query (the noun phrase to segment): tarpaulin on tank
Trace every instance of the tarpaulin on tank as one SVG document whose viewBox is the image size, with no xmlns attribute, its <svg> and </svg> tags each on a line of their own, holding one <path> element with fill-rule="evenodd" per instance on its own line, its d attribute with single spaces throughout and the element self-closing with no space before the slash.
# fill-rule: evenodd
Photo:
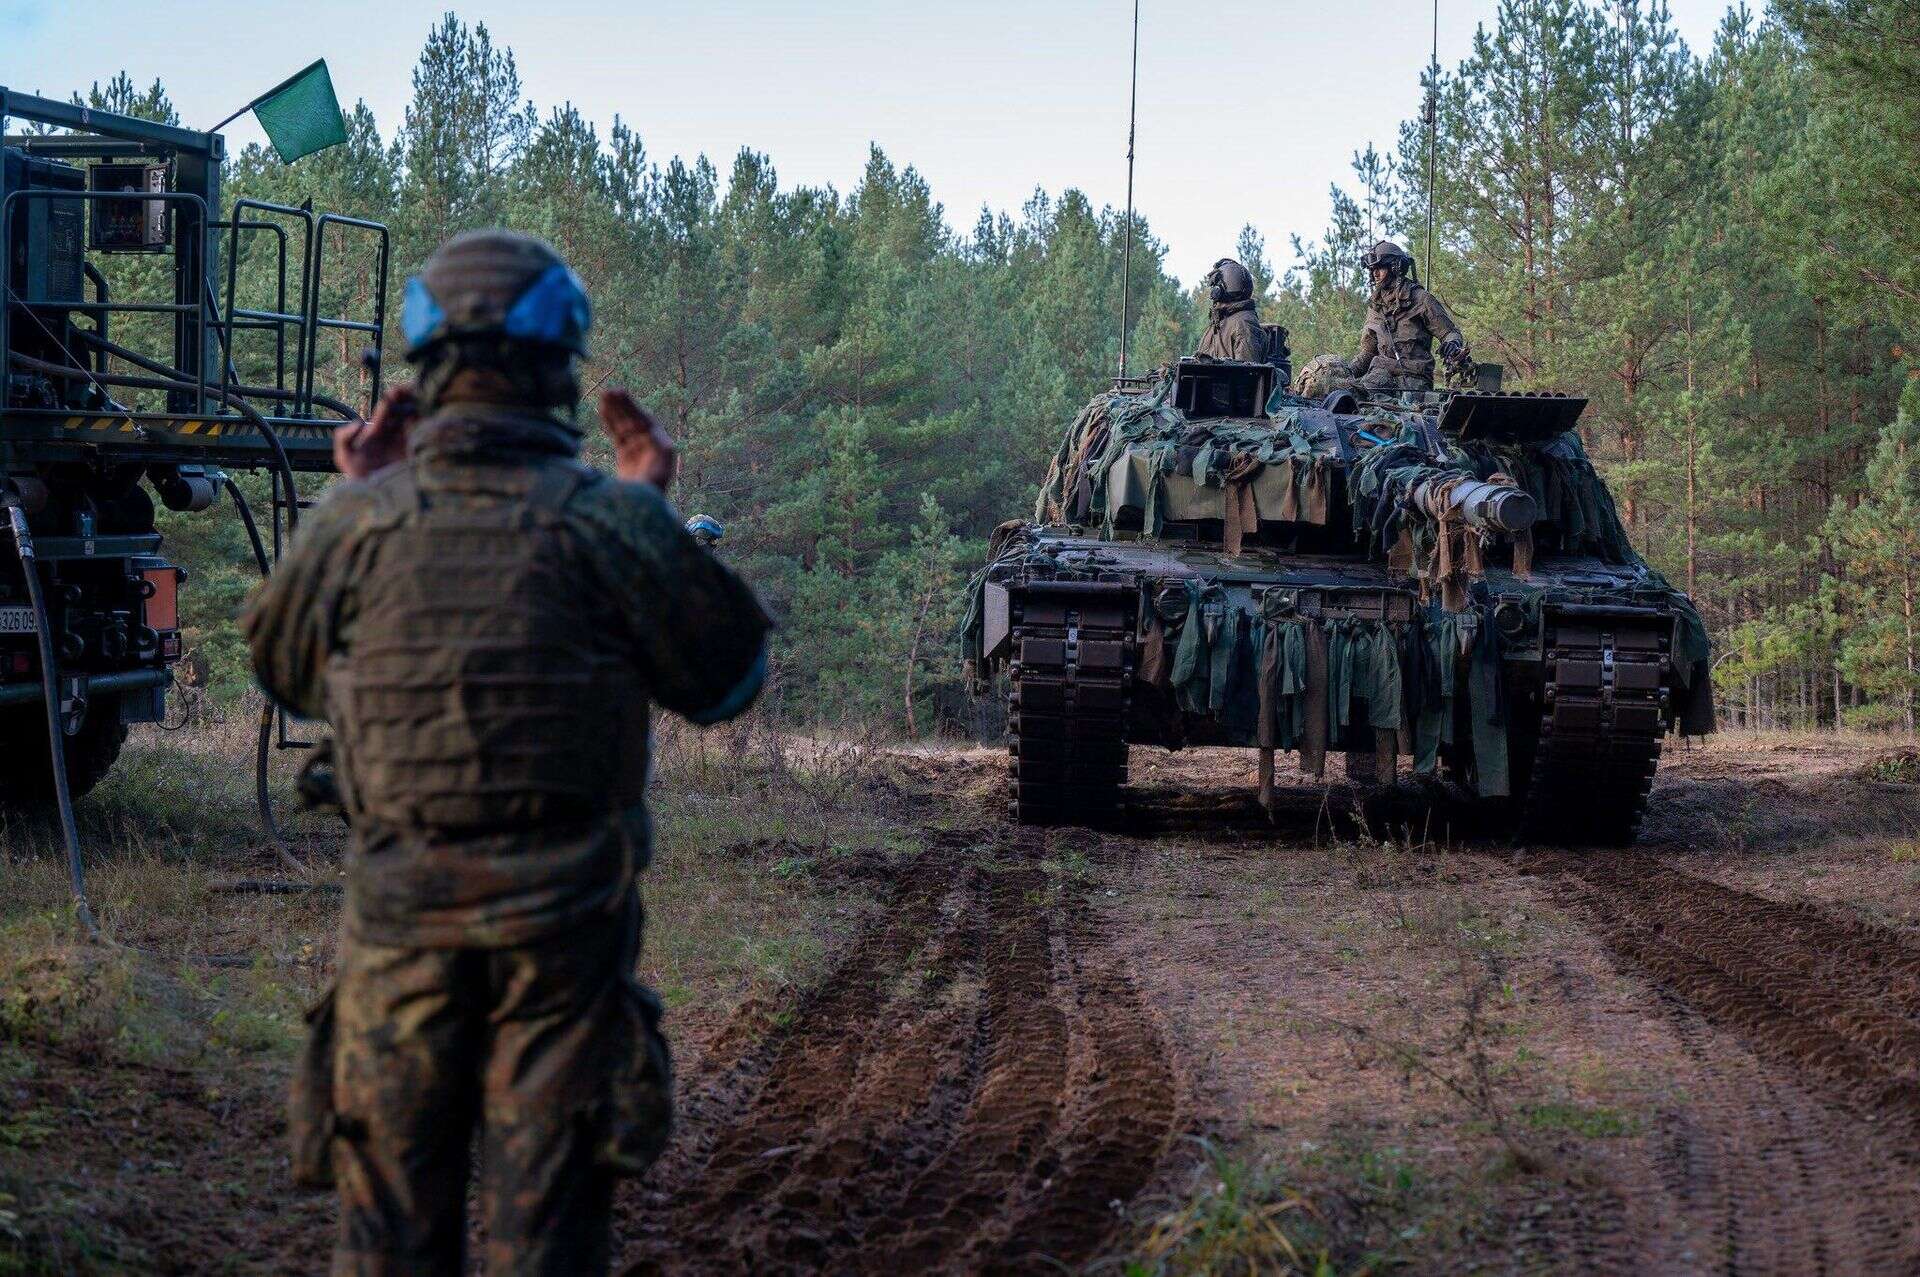
<svg viewBox="0 0 1920 1277">
<path fill-rule="evenodd" d="M 1238 605 L 1222 587 L 1192 580 L 1172 615 L 1154 617 L 1153 654 L 1140 662 L 1141 681 L 1170 695 L 1180 712 L 1209 718 L 1225 727 L 1232 744 L 1299 751 L 1302 770 L 1319 775 L 1328 749 L 1372 750 L 1383 734 L 1397 752 L 1411 755 L 1417 775 L 1435 775 L 1443 747 L 1463 743 L 1473 785 L 1483 797 L 1505 796 L 1509 787 L 1501 640 L 1482 610 L 1460 614 L 1429 605 L 1407 623 L 1357 618 L 1309 618 Z M 1456 739 L 1463 719 L 1469 734 L 1464 743 Z M 1171 660 L 1159 654 L 1171 646 Z"/>
<path fill-rule="evenodd" d="M 1329 507 L 1329 459 L 1299 426 L 1298 409 L 1284 409 L 1269 418 L 1189 420 L 1165 403 L 1170 378 L 1146 396 L 1115 392 L 1096 397 L 1076 419 L 1057 450 L 1034 514 L 1038 522 L 1098 525 L 1110 537 L 1119 522 L 1136 520 L 1144 536 L 1159 536 L 1167 522 L 1220 521 L 1226 548 L 1236 554 L 1245 535 L 1257 532 L 1263 522 L 1326 524 Z"/>
</svg>

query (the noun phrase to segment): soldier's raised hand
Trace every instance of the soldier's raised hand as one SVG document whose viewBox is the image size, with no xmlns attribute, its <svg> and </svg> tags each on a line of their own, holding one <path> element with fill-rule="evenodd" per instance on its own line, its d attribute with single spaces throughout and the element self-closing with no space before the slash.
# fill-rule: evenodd
<svg viewBox="0 0 1920 1277">
<path fill-rule="evenodd" d="M 363 479 L 403 459 L 406 448 L 406 425 L 417 413 L 417 400 L 411 384 L 400 384 L 387 388 L 377 405 L 371 420 L 352 422 L 335 429 L 332 439 L 333 460 L 340 473 L 351 479 Z"/>
<path fill-rule="evenodd" d="M 599 416 L 614 448 L 616 474 L 623 480 L 650 484 L 665 493 L 678 470 L 678 454 L 674 442 L 651 415 L 624 388 L 611 387 L 602 392 L 599 402 Z"/>
</svg>

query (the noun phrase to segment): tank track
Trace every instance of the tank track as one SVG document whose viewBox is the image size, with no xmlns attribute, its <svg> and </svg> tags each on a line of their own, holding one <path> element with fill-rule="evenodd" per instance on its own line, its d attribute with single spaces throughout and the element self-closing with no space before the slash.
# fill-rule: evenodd
<svg viewBox="0 0 1920 1277">
<path fill-rule="evenodd" d="M 1544 618 L 1545 673 L 1542 706 L 1528 778 L 1519 800 L 1518 837 L 1523 841 L 1564 845 L 1625 846 L 1632 842 L 1644 814 L 1660 754 L 1667 716 L 1665 684 L 1669 670 L 1672 618 L 1650 609 L 1550 608 Z"/>
<path fill-rule="evenodd" d="M 1014 591 L 1009 703 L 1009 816 L 1019 824 L 1107 824 L 1117 815 L 1128 768 L 1126 726 L 1135 660 L 1134 627 L 1138 593 L 1126 585 L 1076 581 L 1039 583 Z"/>
</svg>

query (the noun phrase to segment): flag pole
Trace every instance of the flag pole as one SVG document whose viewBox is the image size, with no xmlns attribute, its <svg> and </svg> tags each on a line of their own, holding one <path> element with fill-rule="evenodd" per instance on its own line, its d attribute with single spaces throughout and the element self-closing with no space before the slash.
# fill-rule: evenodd
<svg viewBox="0 0 1920 1277">
<path fill-rule="evenodd" d="M 325 59 L 321 58 L 301 69 L 266 91 L 262 93 L 206 131 L 210 133 L 217 132 L 233 121 L 306 76 L 319 67 L 324 65 Z"/>
<path fill-rule="evenodd" d="M 1122 309 L 1120 321 L 1119 377 L 1127 377 L 1128 360 L 1131 263 L 1133 232 L 1135 129 L 1137 117 L 1137 91 L 1139 0 L 1134 0 L 1128 145 L 1127 154 L 1127 182 Z"/>
</svg>

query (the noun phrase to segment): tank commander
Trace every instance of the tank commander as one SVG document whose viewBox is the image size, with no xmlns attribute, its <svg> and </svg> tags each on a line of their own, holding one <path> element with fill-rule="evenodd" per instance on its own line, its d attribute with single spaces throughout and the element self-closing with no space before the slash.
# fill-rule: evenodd
<svg viewBox="0 0 1920 1277">
<path fill-rule="evenodd" d="M 671 1067 L 656 997 L 633 979 L 642 923 L 636 876 L 650 858 L 650 827 L 643 797 L 653 703 L 703 724 L 735 717 L 755 698 L 765 673 L 767 619 L 749 589 L 685 531 L 664 495 L 675 473 L 675 446 L 624 390 L 604 393 L 598 407 L 616 454 L 616 478 L 581 464 L 575 414 L 591 306 L 578 279 L 548 244 L 518 233 L 479 230 L 448 241 L 405 288 L 402 326 L 417 388 L 390 391 L 371 421 L 342 428 L 335 443 L 343 474 L 242 618 L 260 685 L 283 706 L 331 722 L 350 837 L 337 982 L 314 1011 L 289 1114 L 296 1177 L 340 1192 L 334 1274 L 464 1274 L 470 1142 L 477 1129 L 487 1274 L 604 1274 L 609 1266 L 612 1181 L 644 1169 L 664 1147 L 671 1116 Z"/>
<path fill-rule="evenodd" d="M 1282 386 L 1291 379 L 1291 364 L 1286 329 L 1278 325 L 1263 325 L 1259 322 L 1251 274 L 1237 260 L 1222 258 L 1201 282 L 1208 287 L 1212 304 L 1211 319 L 1196 354 L 1203 357 L 1257 363 L 1269 363 L 1277 369 Z"/>
<path fill-rule="evenodd" d="M 1440 357 L 1457 376 L 1470 379 L 1473 367 L 1463 335 L 1442 303 L 1418 282 L 1412 257 L 1393 242 L 1379 241 L 1363 259 L 1371 288 L 1359 355 L 1347 364 L 1350 372 L 1364 388 L 1393 391 L 1425 391 L 1434 388 L 1434 344 L 1437 338 Z"/>
</svg>

